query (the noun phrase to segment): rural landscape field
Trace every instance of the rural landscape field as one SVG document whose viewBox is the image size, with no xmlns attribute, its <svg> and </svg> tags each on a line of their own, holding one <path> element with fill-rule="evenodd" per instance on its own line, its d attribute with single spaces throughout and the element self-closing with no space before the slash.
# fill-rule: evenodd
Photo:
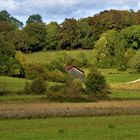
<svg viewBox="0 0 140 140">
<path fill-rule="evenodd" d="M 105 3 L 100 0 L 96 3 L 92 1 L 83 3 L 77 0 L 68 2 L 59 0 L 51 2 L 40 1 L 35 3 L 31 0 L 20 2 L 13 0 L 6 2 L 2 0 L 0 5 L 0 140 L 140 140 L 140 47 L 140 7 L 130 7 L 133 5 L 140 5 L 136 2 L 130 6 L 128 2 L 121 1 Z M 75 16 L 81 13 L 88 13 L 88 8 L 95 5 L 100 7 L 101 3 L 109 8 L 102 7 L 99 12 L 98 9 L 93 15 L 87 14 L 80 17 Z M 47 8 L 51 8 L 45 16 L 42 7 L 46 9 L 46 4 L 51 4 Z M 70 9 L 74 10 L 74 17 L 69 16 Z M 60 9 L 60 12 L 51 10 Z M 19 9 L 23 9 L 23 12 L 20 13 Z M 121 6 L 116 9 L 115 6 Z M 127 10 L 123 9 L 128 6 Z M 110 9 L 110 5 L 114 6 Z M 34 11 L 31 7 L 35 7 Z M 66 11 L 66 15 L 62 12 Z M 49 20 L 46 20 L 46 15 Z M 85 10 L 84 6 L 87 6 Z M 35 14 L 36 12 L 41 14 Z"/>
<path fill-rule="evenodd" d="M 139 116 L 140 112 L 140 82 L 129 83 L 129 82 L 137 80 L 140 75 L 139 73 L 131 73 L 131 70 L 123 71 L 118 71 L 115 67 L 110 69 L 99 69 L 106 79 L 110 87 L 110 92 L 108 95 L 109 99 L 105 101 L 95 101 L 92 103 L 72 103 L 68 102 L 60 103 L 53 103 L 47 100 L 47 94 L 25 94 L 23 93 L 26 82 L 32 82 L 32 80 L 28 80 L 23 78 L 16 78 L 5 76 L 0 76 L 1 86 L 7 94 L 0 96 L 0 135 L 0 139 L 5 140 L 10 140 L 27 139 L 33 140 L 35 139 L 40 140 L 44 139 L 59 140 L 59 139 L 64 140 L 68 139 L 75 140 L 81 139 L 82 140 L 92 140 L 93 138 L 99 140 L 104 139 L 108 140 L 109 139 L 120 139 L 124 140 L 133 139 L 138 140 L 140 136 L 139 134 L 140 126 L 139 128 L 140 118 Z M 44 57 L 49 55 L 51 56 L 60 52 L 48 51 L 50 52 L 42 52 L 25 55 L 26 59 L 31 63 L 44 63 L 50 61 L 51 57 Z M 84 53 L 89 56 L 89 62 L 93 56 L 92 55 L 92 50 L 86 50 L 82 51 L 76 50 L 78 51 L 65 51 L 74 57 L 79 53 Z M 57 82 L 53 82 L 49 81 L 51 82 L 47 82 L 48 88 L 50 88 L 58 84 Z M 88 74 L 88 69 L 84 67 L 85 74 Z M 58 55 L 54 55 L 53 58 L 56 56 Z"/>
</svg>

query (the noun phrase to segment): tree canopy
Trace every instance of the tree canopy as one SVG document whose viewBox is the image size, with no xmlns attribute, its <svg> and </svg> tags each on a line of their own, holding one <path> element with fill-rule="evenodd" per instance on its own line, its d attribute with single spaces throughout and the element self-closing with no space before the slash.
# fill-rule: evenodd
<svg viewBox="0 0 140 140">
<path fill-rule="evenodd" d="M 42 17 L 41 15 L 37 14 L 32 14 L 34 15 L 30 15 L 26 22 L 26 24 L 37 22 L 43 23 L 41 22 L 43 22 Z"/>
<path fill-rule="evenodd" d="M 0 22 L 5 22 L 3 21 L 9 22 L 14 24 L 19 28 L 21 28 L 23 25 L 23 23 L 14 17 L 9 14 L 6 10 L 2 10 L 4 11 L 0 11 Z"/>
</svg>

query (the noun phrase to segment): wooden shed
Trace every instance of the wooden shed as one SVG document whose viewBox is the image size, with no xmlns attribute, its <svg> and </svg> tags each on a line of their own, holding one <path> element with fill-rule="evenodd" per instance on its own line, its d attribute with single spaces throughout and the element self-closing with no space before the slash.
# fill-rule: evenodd
<svg viewBox="0 0 140 140">
<path fill-rule="evenodd" d="M 77 67 L 75 66 L 66 66 L 65 69 L 68 73 L 72 75 L 74 78 L 83 80 L 84 76 L 84 71 L 83 71 Z"/>
</svg>

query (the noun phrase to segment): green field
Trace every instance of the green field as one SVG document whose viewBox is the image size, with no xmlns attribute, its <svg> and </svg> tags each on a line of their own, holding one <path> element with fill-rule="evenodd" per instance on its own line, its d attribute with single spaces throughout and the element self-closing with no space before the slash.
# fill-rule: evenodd
<svg viewBox="0 0 140 140">
<path fill-rule="evenodd" d="M 69 55 L 74 58 L 78 59 L 79 55 L 81 54 L 85 54 L 87 56 L 88 60 L 92 65 L 93 63 L 95 58 L 92 50 L 75 50 L 69 51 L 63 50 L 65 51 L 47 51 L 37 52 L 30 54 L 26 54 L 25 57 L 27 61 L 27 62 L 32 63 L 39 63 L 44 64 L 49 62 L 54 59 L 58 56 L 60 56 L 64 53 L 68 54 Z M 100 69 L 100 71 L 101 71 L 103 75 L 105 75 L 106 78 L 108 83 L 123 83 L 135 80 L 140 78 L 140 73 L 131 73 L 131 70 L 129 70 L 125 72 L 117 71 L 117 69 Z M 86 74 L 87 74 L 89 70 L 87 69 L 83 69 L 85 73 Z"/>
<path fill-rule="evenodd" d="M 116 84 L 114 83 L 124 83 L 132 81 L 139 79 L 140 79 L 140 74 L 135 73 L 137 74 L 123 73 L 121 74 L 105 74 L 105 79 L 106 77 L 107 83 L 111 84 L 110 83 Z"/>
<path fill-rule="evenodd" d="M 10 94 L 9 92 L 9 94 L 4 96 L 0 96 L 0 102 L 11 102 L 15 101 L 18 102 L 16 101 L 23 102 L 43 102 L 45 101 L 46 103 L 46 97 L 48 96 L 44 95 L 29 95 L 31 94 L 27 95 L 26 94 L 22 95 L 18 94 L 19 95 L 14 94 Z M 125 100 L 140 100 L 140 90 L 111 90 L 111 94 L 108 94 L 108 96 L 114 99 Z"/>
<path fill-rule="evenodd" d="M 139 129 L 140 131 L 140 116 L 114 116 L 112 117 L 99 117 L 71 118 L 59 118 L 45 119 L 23 120 L 0 120 L 0 139 L 3 140 L 56 140 L 139 140 L 140 136 Z"/>
<path fill-rule="evenodd" d="M 107 81 L 107 83 L 113 85 L 112 87 L 111 85 L 111 93 L 113 94 L 108 95 L 112 98 L 117 99 L 140 99 L 140 87 L 138 90 L 122 89 L 121 90 L 117 88 L 118 85 L 116 84 L 121 84 L 135 80 L 139 79 L 140 77 L 140 73 L 135 73 L 131 70 L 125 71 L 117 71 L 117 69 L 99 69 L 101 72 L 105 77 Z M 30 95 L 18 95 L 13 93 L 23 93 L 23 90 L 26 82 L 30 82 L 32 81 L 28 80 L 16 78 L 1 76 L 0 77 L 0 91 L 10 92 L 11 93 L 6 96 L 1 96 L 0 98 L 0 102 L 9 101 L 34 101 L 41 100 L 42 102 L 42 96 L 34 95 L 36 96 Z M 82 53 L 84 53 L 87 57 L 90 62 L 93 63 L 94 57 L 92 50 L 73 50 L 71 51 L 47 51 L 37 52 L 30 54 L 26 54 L 25 56 L 27 60 L 27 62 L 32 63 L 40 63 L 44 64 L 51 61 L 51 60 L 56 58 L 56 57 L 61 55 L 64 53 L 65 53 L 73 57 L 74 58 L 78 59 L 77 57 Z M 60 83 L 50 82 L 51 81 L 47 82 L 48 87 L 50 87 L 57 84 L 61 84 Z M 89 69 L 83 69 L 86 75 L 88 73 Z"/>
<path fill-rule="evenodd" d="M 60 51 L 47 51 L 37 52 L 29 54 L 25 54 L 25 59 L 26 57 L 27 62 L 32 63 L 39 63 L 44 64 L 51 61 L 52 60 L 53 60 L 57 57 L 62 55 L 63 53 L 67 54 L 76 59 L 82 52 L 82 54 L 84 53 L 87 57 L 90 62 L 93 62 L 94 58 L 94 56 L 92 50 L 75 50 L 69 51 L 64 50 Z"/>
<path fill-rule="evenodd" d="M 13 92 L 19 92 L 23 90 L 25 86 L 25 83 L 30 81 L 28 80 L 26 80 L 21 78 L 17 78 L 2 76 L 0 76 L 0 91 Z"/>
<path fill-rule="evenodd" d="M 101 72 L 105 77 L 107 81 L 107 83 L 112 84 L 124 83 L 132 81 L 139 79 L 140 79 L 140 73 L 135 73 L 131 70 L 123 71 L 119 71 L 116 69 L 99 69 L 100 72 L 101 70 Z"/>
<path fill-rule="evenodd" d="M 19 95 L 14 94 L 10 94 L 10 92 L 8 95 L 0 96 L 0 102 L 16 102 L 14 101 L 19 102 L 41 102 L 46 101 L 46 95 L 29 95 L 31 94 L 27 95 L 26 94 L 22 95 L 18 94 Z"/>
<path fill-rule="evenodd" d="M 0 91 L 11 92 L 13 93 L 18 92 L 23 92 L 25 85 L 26 82 L 29 82 L 30 84 L 31 80 L 29 80 L 21 78 L 16 78 L 4 76 L 0 76 Z M 62 83 L 51 82 L 47 82 L 48 86 L 50 87 L 57 84 L 61 84 Z"/>
<path fill-rule="evenodd" d="M 116 99 L 140 99 L 140 90 L 111 90 L 111 94 L 109 94 L 109 97 Z"/>
<path fill-rule="evenodd" d="M 0 96 L 0 102 L 15 101 L 25 101 L 29 102 L 42 101 L 42 98 L 45 96 L 46 98 L 46 95 L 43 96 L 44 95 L 24 95 L 22 94 L 24 89 L 25 84 L 27 81 L 30 82 L 32 81 L 28 80 L 16 78 L 1 76 L 0 77 L 0 90 L 2 91 L 9 92 L 9 94 L 5 96 Z M 102 70 L 108 82 L 109 83 L 113 84 L 115 87 L 116 88 L 117 85 L 115 84 L 121 83 L 128 82 L 133 79 L 133 80 L 137 78 L 140 74 L 120 73 L 122 74 L 109 74 L 108 75 L 107 70 Z M 116 89 L 111 89 L 111 94 L 109 94 L 109 98 L 110 97 L 114 99 L 140 99 L 140 87 L 139 90 L 128 90 L 130 89 L 122 90 Z M 54 85 L 59 84 L 59 83 L 52 82 L 48 82 L 48 86 L 50 87 Z M 110 71 L 109 69 L 108 71 Z M 18 96 L 17 94 L 18 92 Z"/>
</svg>

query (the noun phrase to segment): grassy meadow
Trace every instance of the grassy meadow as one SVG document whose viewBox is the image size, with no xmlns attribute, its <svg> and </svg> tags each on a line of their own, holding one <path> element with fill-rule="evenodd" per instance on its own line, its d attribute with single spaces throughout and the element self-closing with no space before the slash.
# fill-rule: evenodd
<svg viewBox="0 0 140 140">
<path fill-rule="evenodd" d="M 46 95 L 38 95 L 24 94 L 24 87 L 26 82 L 32 82 L 29 80 L 22 79 L 10 77 L 0 76 L 0 90 L 3 90 L 3 88 L 5 92 L 9 92 L 8 94 L 4 96 L 0 96 L 0 102 L 16 101 L 33 102 L 38 102 L 36 101 L 42 102 L 44 97 L 46 97 Z M 118 74 L 121 76 L 115 76 L 117 74 L 105 74 L 105 76 L 109 84 L 111 89 L 110 88 L 111 94 L 109 94 L 109 97 L 113 99 L 117 99 L 124 100 L 122 99 L 129 100 L 140 99 L 140 83 L 138 82 L 139 83 L 128 84 L 124 84 L 124 80 L 122 77 L 126 77 L 126 74 L 122 74 Z M 52 82 L 47 82 L 48 86 L 48 88 L 57 84 L 61 84 L 60 83 Z M 125 82 L 129 82 L 130 78 L 128 79 L 126 79 Z M 131 78 L 133 74 L 129 74 L 128 74 L 128 78 L 131 75 Z M 131 80 L 135 78 L 138 76 L 134 76 Z M 138 75 L 137 73 L 136 75 Z M 116 79 L 114 78 L 116 77 Z M 121 80 L 122 78 L 123 80 Z"/>
<path fill-rule="evenodd" d="M 60 51 L 49 51 L 35 52 L 30 54 L 26 54 L 24 55 L 28 63 L 37 63 L 44 64 L 49 62 L 62 54 L 67 54 L 72 57 L 76 59 L 79 55 L 84 54 L 87 56 L 88 60 L 92 63 L 94 59 L 93 51 L 91 50 L 72 50 L 70 51 L 66 50 L 62 50 Z"/>
<path fill-rule="evenodd" d="M 0 76 L 0 90 L 2 90 L 6 92 L 20 92 L 24 89 L 25 85 L 26 82 L 30 82 L 30 80 L 26 80 L 21 78 L 16 78 L 4 76 Z"/>
<path fill-rule="evenodd" d="M 131 99 L 140 99 L 140 83 L 136 84 L 125 84 L 128 82 L 139 79 L 140 77 L 140 73 L 135 73 L 131 70 L 123 71 L 118 71 L 118 70 L 114 68 L 115 69 L 99 69 L 106 79 L 108 84 L 110 85 L 111 90 L 110 90 L 112 94 L 109 94 L 109 97 L 115 99 L 126 99 L 124 100 Z M 1 76 L 0 77 L 0 90 L 2 90 L 10 93 L 6 96 L 1 96 L 0 98 L 0 102 L 9 101 L 31 101 L 36 102 L 38 99 L 38 101 L 42 101 L 42 98 L 45 96 L 39 95 L 22 95 L 25 85 L 26 82 L 30 82 L 32 81 L 28 80 L 16 78 Z M 92 63 L 94 59 L 94 55 L 92 51 L 93 50 L 73 50 L 71 51 L 47 51 L 37 52 L 29 54 L 26 54 L 25 57 L 28 63 L 40 63 L 44 64 L 49 62 L 53 59 L 54 59 L 58 56 L 65 53 L 77 59 L 79 59 L 77 57 L 82 54 L 85 54 L 90 62 Z M 48 88 L 55 85 L 59 84 L 61 83 L 53 82 L 47 82 L 48 86 Z M 89 70 L 85 68 L 85 69 L 82 70 L 87 74 Z M 14 93 L 18 93 L 18 95 L 16 94 Z"/>
<path fill-rule="evenodd" d="M 92 50 L 70 50 L 72 51 L 66 50 L 62 50 L 64 51 L 47 51 L 37 52 L 29 54 L 26 54 L 25 57 L 28 63 L 38 63 L 43 64 L 48 63 L 52 60 L 57 58 L 57 57 L 62 55 L 63 54 L 67 54 L 72 57 L 76 59 L 78 59 L 79 55 L 84 54 L 85 54 L 88 60 L 92 65 L 95 59 L 94 54 Z M 118 70 L 114 68 L 115 69 L 99 69 L 104 76 L 105 76 L 107 81 L 109 84 L 116 83 L 123 83 L 128 82 L 139 79 L 140 77 L 140 73 L 136 73 L 132 71 L 134 70 L 122 71 L 118 71 Z M 86 74 L 87 74 L 89 70 L 85 68 L 86 69 L 82 69 L 85 73 Z"/>
<path fill-rule="evenodd" d="M 3 140 L 34 140 L 42 140 L 46 139 L 51 140 L 100 140 L 139 140 L 140 136 L 139 129 L 140 131 L 140 116 L 121 116 L 103 117 L 99 117 L 71 118 L 55 118 L 47 119 L 15 120 L 0 120 L 0 139 Z"/>
<path fill-rule="evenodd" d="M 116 69 L 99 69 L 105 77 L 110 88 L 109 100 L 90 103 L 48 103 L 46 94 L 44 95 L 25 94 L 24 89 L 26 82 L 33 82 L 30 80 L 25 80 L 27 79 L 8 77 L 4 76 L 0 76 L 0 91 L 4 91 L 8 94 L 0 96 L 0 140 L 42 140 L 46 139 L 53 140 L 119 140 L 139 140 L 140 136 L 139 130 L 140 128 L 139 124 L 140 122 L 140 102 L 139 104 L 140 96 L 140 82 L 134 83 L 128 83 L 128 82 L 139 79 L 140 75 L 139 73 L 135 73 L 130 70 L 123 72 Z M 41 52 L 29 54 L 25 55 L 27 62 L 32 63 L 39 63 L 43 64 L 48 63 L 62 53 L 66 53 L 70 55 L 75 58 L 82 53 L 84 53 L 92 64 L 94 58 L 93 54 L 91 50 L 81 50 L 73 51 L 55 51 Z M 48 88 L 58 84 L 62 84 L 62 83 L 47 81 Z M 89 69 L 83 69 L 86 75 L 88 73 Z"/>
<path fill-rule="evenodd" d="M 139 100 L 140 98 L 140 90 L 111 90 L 111 94 L 109 94 L 109 97 L 113 99 L 128 100 Z"/>
</svg>

